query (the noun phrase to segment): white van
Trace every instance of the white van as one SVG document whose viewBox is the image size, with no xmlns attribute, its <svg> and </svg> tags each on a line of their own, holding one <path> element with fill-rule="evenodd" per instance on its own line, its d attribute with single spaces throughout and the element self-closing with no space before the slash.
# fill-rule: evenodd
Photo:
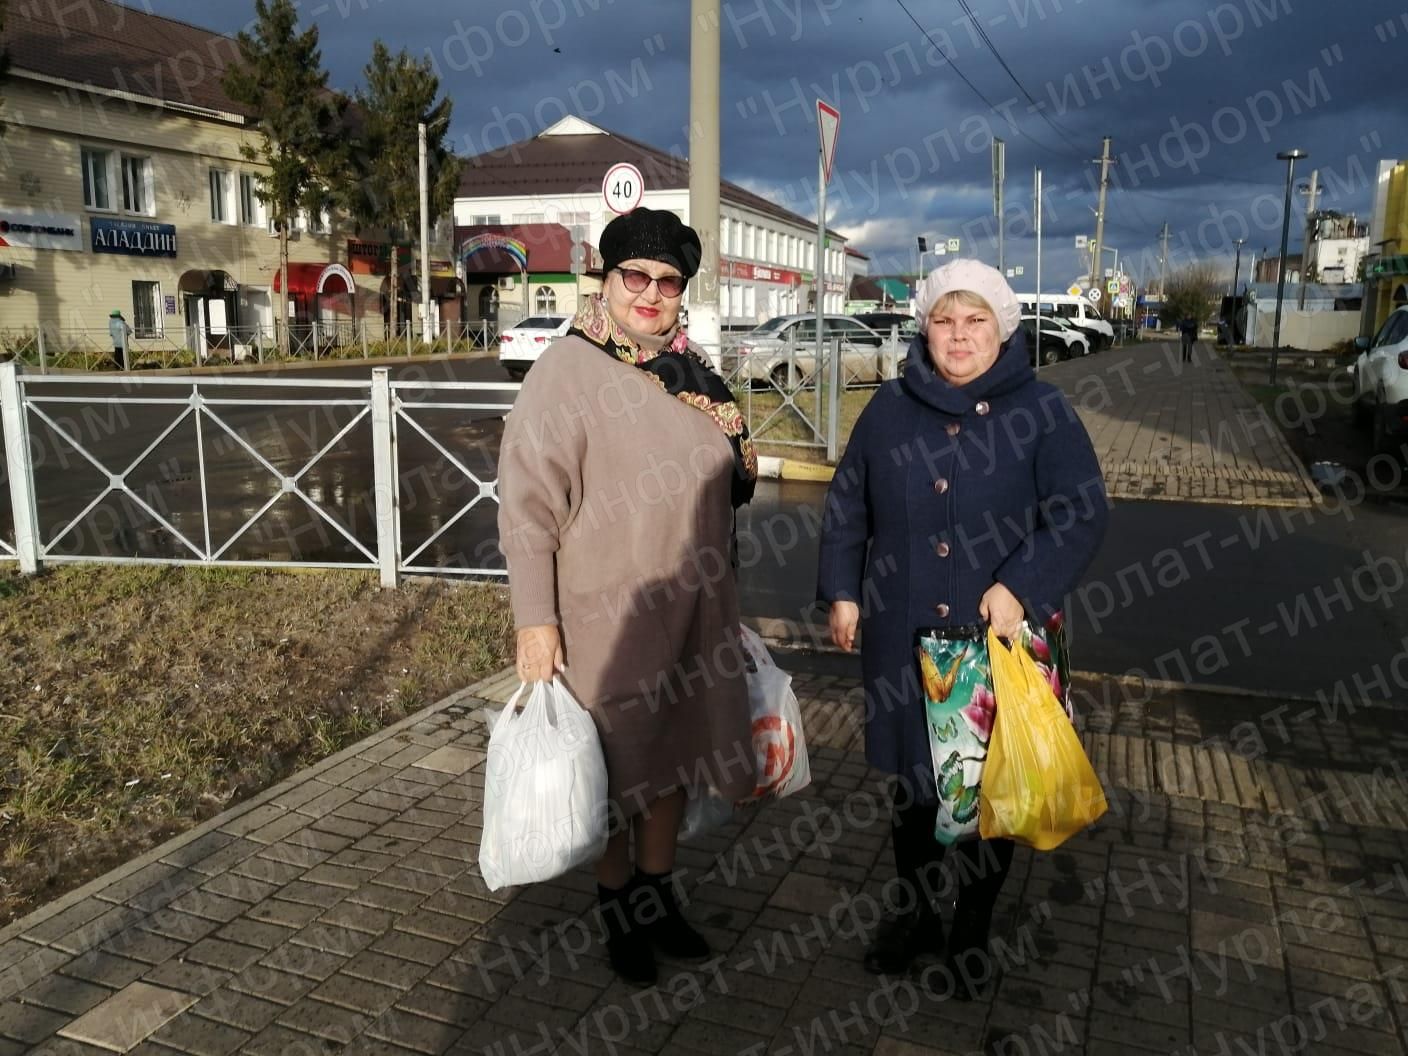
<svg viewBox="0 0 1408 1056">
<path fill-rule="evenodd" d="M 1085 297 L 1066 294 L 1044 294 L 1040 296 L 1041 312 L 1045 315 L 1055 315 L 1082 332 L 1088 337 L 1091 352 L 1109 348 L 1114 342 L 1114 330 L 1110 323 L 1101 316 L 1097 307 Z M 1017 294 L 1024 314 L 1033 314 L 1036 309 L 1036 297 L 1032 294 Z"/>
</svg>

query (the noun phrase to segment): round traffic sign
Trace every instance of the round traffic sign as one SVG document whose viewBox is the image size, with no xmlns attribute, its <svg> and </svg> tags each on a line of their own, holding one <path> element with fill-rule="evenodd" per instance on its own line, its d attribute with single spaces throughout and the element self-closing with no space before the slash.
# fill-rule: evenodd
<svg viewBox="0 0 1408 1056">
<path fill-rule="evenodd" d="M 1092 303 L 1098 303 L 1101 298 L 1101 290 L 1096 286 L 1092 286 L 1090 290 L 1086 293 L 1088 298 Z"/>
<path fill-rule="evenodd" d="M 641 203 L 644 191 L 642 178 L 639 169 L 630 163 L 616 163 L 608 170 L 602 184 L 602 192 L 607 208 L 618 214 L 627 213 L 638 207 Z"/>
</svg>

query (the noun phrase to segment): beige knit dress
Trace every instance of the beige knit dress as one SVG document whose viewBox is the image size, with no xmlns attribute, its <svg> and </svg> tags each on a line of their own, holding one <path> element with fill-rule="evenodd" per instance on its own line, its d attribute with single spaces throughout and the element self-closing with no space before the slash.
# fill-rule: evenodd
<svg viewBox="0 0 1408 1056">
<path fill-rule="evenodd" d="M 549 345 L 528 375 L 505 427 L 499 466 L 500 544 L 507 560 L 515 626 L 561 625 L 566 683 L 597 721 L 607 765 L 611 798 L 620 818 L 638 814 L 660 796 L 680 787 L 713 789 L 734 800 L 753 791 L 755 770 L 743 662 L 736 643 L 740 612 L 731 555 L 733 448 L 713 418 L 663 390 L 652 376 L 573 335 Z"/>
</svg>

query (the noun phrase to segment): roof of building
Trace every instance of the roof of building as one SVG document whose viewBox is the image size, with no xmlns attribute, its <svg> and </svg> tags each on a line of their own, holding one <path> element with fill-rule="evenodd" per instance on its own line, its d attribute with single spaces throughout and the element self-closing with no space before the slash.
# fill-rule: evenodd
<svg viewBox="0 0 1408 1056">
<path fill-rule="evenodd" d="M 570 116 L 531 138 L 466 159 L 461 167 L 460 196 L 464 198 L 499 196 L 543 196 L 600 193 L 603 175 L 615 163 L 628 162 L 640 169 L 646 189 L 688 189 L 690 172 L 689 161 L 642 142 Z M 724 179 L 720 181 L 721 199 L 789 223 L 811 226 L 816 222 L 782 207 L 770 200 Z M 832 237 L 845 238 L 831 230 Z"/>
<path fill-rule="evenodd" d="M 10 53 L 12 75 L 28 72 L 99 88 L 232 115 L 249 116 L 247 109 L 226 96 L 222 84 L 225 69 L 239 58 L 235 39 L 184 22 L 106 0 L 78 4 L 38 1 L 26 4 L 11 4 L 0 42 Z"/>
<path fill-rule="evenodd" d="M 847 256 L 869 261 L 871 258 L 866 254 L 851 246 L 847 245 L 845 248 L 845 252 Z"/>
</svg>

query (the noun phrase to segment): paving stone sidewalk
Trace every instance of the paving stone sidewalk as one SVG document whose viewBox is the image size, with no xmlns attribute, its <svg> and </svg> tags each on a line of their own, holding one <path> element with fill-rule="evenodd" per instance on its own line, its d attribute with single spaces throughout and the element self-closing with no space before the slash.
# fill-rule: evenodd
<svg viewBox="0 0 1408 1056">
<path fill-rule="evenodd" d="M 1077 407 L 1091 435 L 1112 498 L 1164 499 L 1225 504 L 1304 507 L 1313 505 L 1318 492 L 1272 419 L 1243 389 L 1228 366 L 1207 343 L 1197 343 L 1192 364 L 1181 364 L 1178 343 L 1133 345 L 1042 370 L 1043 376 L 1063 389 Z"/>
<path fill-rule="evenodd" d="M 1135 694 L 1116 680 L 1078 681 L 1086 745 L 1110 792 L 1112 811 L 1091 830 L 1050 855 L 1019 851 L 995 924 L 1000 972 L 984 1001 L 958 1003 L 934 964 L 905 980 L 879 980 L 861 970 L 859 949 L 891 873 L 884 790 L 859 753 L 860 689 L 854 678 L 798 672 L 795 680 L 812 748 L 813 785 L 680 850 L 691 914 L 720 954 L 706 966 L 666 965 L 658 988 L 638 992 L 615 981 L 590 933 L 594 886 L 588 870 L 516 892 L 488 892 L 477 874 L 486 738 L 480 712 L 513 690 L 509 672 L 455 695 L 0 932 L 0 1054 L 295 1054 L 736 1053 L 945 1056 L 973 1053 L 1403 1053 L 1408 1050 L 1408 782 L 1408 737 L 1399 712 L 1341 702 L 1333 707 L 1174 691 Z"/>
</svg>

